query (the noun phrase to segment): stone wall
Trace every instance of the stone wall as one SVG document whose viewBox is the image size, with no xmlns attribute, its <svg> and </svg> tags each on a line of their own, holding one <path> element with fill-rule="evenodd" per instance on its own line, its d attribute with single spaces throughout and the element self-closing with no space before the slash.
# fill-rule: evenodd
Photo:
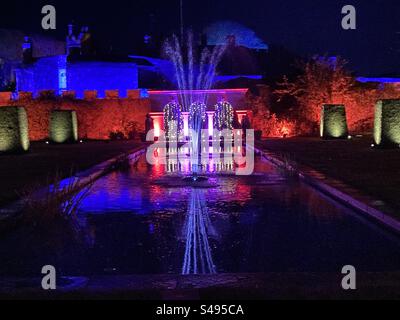
<svg viewBox="0 0 400 320">
<path fill-rule="evenodd" d="M 69 62 L 67 55 L 57 55 L 58 56 L 40 58 L 34 63 L 30 65 L 16 69 L 16 75 L 17 91 L 27 91 L 32 92 L 34 97 L 38 96 L 40 91 L 47 90 L 53 90 L 59 93 L 65 90 L 73 90 L 78 98 L 84 98 L 84 90 L 96 90 L 98 96 L 104 98 L 106 95 L 105 90 L 119 90 L 121 96 L 126 96 L 127 90 L 138 88 L 138 69 L 136 64 L 129 62 L 119 62 L 81 61 Z"/>
<path fill-rule="evenodd" d="M 212 89 L 208 90 L 201 90 L 194 92 L 192 97 L 193 101 L 199 100 L 201 101 L 207 94 L 207 111 L 215 111 L 215 105 L 222 100 L 226 100 L 228 102 L 233 106 L 234 110 L 240 110 L 247 109 L 245 97 L 248 90 L 246 89 Z M 151 100 L 153 108 L 152 109 L 153 112 L 163 112 L 163 108 L 172 101 L 178 101 L 182 105 L 182 103 L 179 90 L 148 90 L 149 99 Z"/>
<path fill-rule="evenodd" d="M 75 93 L 70 91 L 65 93 L 62 97 L 58 97 L 47 92 L 40 98 L 33 99 L 31 93 L 19 93 L 19 100 L 9 100 L 11 94 L 2 94 L 0 97 L 0 105 L 12 105 L 25 107 L 28 116 L 29 130 L 29 134 L 31 141 L 43 140 L 48 139 L 49 133 L 49 123 L 51 111 L 56 110 L 75 110 L 77 115 L 79 138 L 84 139 L 96 139 L 105 140 L 109 138 L 111 132 L 122 132 L 126 137 L 133 128 L 138 132 L 144 132 L 144 127 L 146 115 L 150 112 L 150 103 L 149 99 L 141 98 L 138 92 L 129 91 L 126 99 L 122 98 L 114 90 L 106 92 L 109 94 L 103 99 L 98 99 L 96 91 L 91 91 L 91 95 L 84 99 L 79 99 L 75 98 Z"/>
<path fill-rule="evenodd" d="M 107 93 L 106 90 L 119 90 L 121 97 L 126 96 L 127 89 L 138 89 L 138 71 L 137 66 L 133 63 L 111 62 L 68 62 L 66 69 L 66 85 L 69 90 L 74 90 L 79 98 L 83 98 L 83 94 L 85 90 L 97 90 L 99 97 L 105 97 Z"/>
</svg>

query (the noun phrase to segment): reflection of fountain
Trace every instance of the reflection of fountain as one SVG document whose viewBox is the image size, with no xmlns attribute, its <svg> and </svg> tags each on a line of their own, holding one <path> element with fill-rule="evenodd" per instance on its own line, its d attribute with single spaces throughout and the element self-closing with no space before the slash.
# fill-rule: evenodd
<svg viewBox="0 0 400 320">
<path fill-rule="evenodd" d="M 179 148 L 169 148 L 168 151 L 169 157 L 165 158 L 165 175 L 160 174 L 157 178 L 152 180 L 154 184 L 172 188 L 185 188 L 189 187 L 198 188 L 212 188 L 219 187 L 215 176 L 224 175 L 231 175 L 235 173 L 236 168 L 233 157 L 229 159 L 221 157 L 216 158 L 212 156 L 216 152 L 223 155 L 224 153 L 231 154 L 242 152 L 242 146 L 236 147 L 229 146 L 224 148 L 220 147 L 215 148 L 212 146 L 202 148 L 203 153 L 209 155 L 209 158 L 201 159 L 202 163 L 199 167 L 198 175 L 193 176 L 192 166 L 190 158 L 177 159 L 181 155 L 187 155 L 189 152 L 189 148 L 185 147 Z M 160 151 L 160 153 L 164 154 L 168 153 L 165 151 Z M 156 165 L 156 169 L 160 167 L 160 165 Z"/>
<path fill-rule="evenodd" d="M 210 220 L 207 210 L 204 195 L 202 189 L 193 189 L 190 197 L 188 210 L 183 230 L 183 235 L 186 239 L 184 260 L 182 270 L 182 274 L 212 274 L 216 273 L 216 269 L 212 257 L 210 245 L 208 240 L 208 236 L 216 236 L 215 230 L 212 226 Z"/>
<path fill-rule="evenodd" d="M 192 130 L 191 145 L 191 150 L 190 154 L 191 160 L 193 182 L 197 181 L 200 163 L 199 162 L 201 143 L 201 130 L 205 119 L 206 107 L 208 96 L 208 90 L 211 88 L 216 71 L 216 67 L 220 60 L 226 47 L 215 46 L 211 53 L 207 47 L 202 51 L 198 63 L 198 70 L 195 70 L 195 57 L 193 45 L 193 37 L 192 33 L 188 33 L 187 38 L 187 44 L 186 49 L 182 47 L 177 37 L 175 36 L 165 42 L 164 48 L 167 55 L 173 63 L 183 112 L 189 112 L 189 126 Z M 194 90 L 201 90 L 201 94 L 194 97 Z M 186 56 L 183 51 L 186 51 Z"/>
</svg>

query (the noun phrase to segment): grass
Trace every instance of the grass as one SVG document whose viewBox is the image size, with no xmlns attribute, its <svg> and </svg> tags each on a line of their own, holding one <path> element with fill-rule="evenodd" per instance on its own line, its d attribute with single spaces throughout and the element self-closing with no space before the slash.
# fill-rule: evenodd
<svg viewBox="0 0 400 320">
<path fill-rule="evenodd" d="M 68 268 L 70 264 L 82 263 L 84 268 L 86 262 L 84 258 L 94 241 L 95 231 L 91 225 L 87 224 L 85 219 L 78 215 L 80 205 L 90 191 L 94 181 L 90 182 L 83 186 L 71 170 L 68 174 L 56 171 L 53 176 L 44 183 L 45 187 L 41 185 L 25 186 L 22 192 L 18 192 L 23 207 L 18 213 L 8 217 L 4 216 L 0 223 L 0 236 L 1 240 L 0 253 L 4 252 L 4 265 L 0 267 L 0 274 L 7 272 L 7 274 L 12 273 L 29 276 L 31 273 L 35 274 L 43 265 L 43 261 L 52 265 L 57 265 L 59 269 Z M 129 152 L 118 153 L 118 159 L 106 168 L 105 172 L 116 170 L 124 170 L 129 167 Z M 64 175 L 74 178 L 64 179 Z M 28 262 L 21 265 L 20 261 Z M 7 251 L 12 247 L 12 252 Z M 79 257 L 78 260 L 72 257 Z"/>
<path fill-rule="evenodd" d="M 280 172 L 280 174 L 286 177 L 287 178 L 294 178 L 298 177 L 297 170 L 298 170 L 296 160 L 295 162 L 294 156 L 290 153 L 282 153 L 279 157 L 282 162 L 282 166 L 280 166 L 276 169 Z"/>
<path fill-rule="evenodd" d="M 259 145 L 262 149 L 267 150 L 277 155 L 290 154 L 290 159 L 295 159 L 299 165 L 305 165 L 314 169 L 329 177 L 339 180 L 378 200 L 382 200 L 385 204 L 398 211 L 400 207 L 400 149 L 375 149 L 370 147 L 373 142 L 372 136 L 365 136 L 358 138 L 354 138 L 350 140 L 324 140 L 317 138 L 304 138 L 270 139 L 260 142 Z"/>
<path fill-rule="evenodd" d="M 127 153 L 141 144 L 140 142 L 128 141 L 88 141 L 83 143 L 60 145 L 48 145 L 43 142 L 36 142 L 32 143 L 30 152 L 26 154 L 6 154 L 0 155 L 0 207 L 8 203 L 17 199 L 23 190 L 40 186 L 45 186 L 49 180 L 57 174 L 62 178 L 66 177 L 70 174 L 72 169 L 75 171 L 81 171 L 121 154 Z"/>
<path fill-rule="evenodd" d="M 63 265 L 63 261 L 72 253 L 83 252 L 92 244 L 92 234 L 89 226 L 78 217 L 78 210 L 81 204 L 91 189 L 92 183 L 82 186 L 76 178 L 65 181 L 57 174 L 53 178 L 46 189 L 31 188 L 20 195 L 23 202 L 22 208 L 17 214 L 2 220 L 0 231 L 2 246 L 1 250 L 12 247 L 13 251 L 4 256 L 5 268 L 22 275 L 40 270 L 40 260 L 44 259 L 53 265 Z M 1 266 L 0 274 L 5 271 Z M 21 265 L 20 261 L 25 261 Z"/>
<path fill-rule="evenodd" d="M 78 209 L 80 205 L 89 192 L 93 183 L 92 182 L 85 186 L 81 187 L 78 179 L 71 179 L 62 185 L 62 177 L 57 173 L 49 183 L 45 190 L 44 194 L 38 195 L 35 188 L 30 190 L 21 196 L 24 201 L 24 205 L 21 214 L 21 220 L 23 225 L 28 225 L 44 229 L 49 229 L 54 228 L 54 225 L 63 225 L 69 229 L 73 234 L 78 235 L 82 228 L 77 215 Z"/>
</svg>

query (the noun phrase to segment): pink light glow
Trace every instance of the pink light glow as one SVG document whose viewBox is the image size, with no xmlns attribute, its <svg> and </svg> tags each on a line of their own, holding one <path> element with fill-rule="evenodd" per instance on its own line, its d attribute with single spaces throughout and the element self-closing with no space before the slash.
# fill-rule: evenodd
<svg viewBox="0 0 400 320">
<path fill-rule="evenodd" d="M 211 136 L 213 135 L 213 122 L 214 112 L 207 112 L 208 118 L 208 135 Z"/>
<path fill-rule="evenodd" d="M 236 89 L 219 89 L 199 90 L 181 90 L 183 91 L 177 90 L 149 90 L 148 93 L 149 95 L 154 94 L 172 95 L 176 95 L 182 93 L 200 93 L 198 94 L 207 93 L 211 93 L 224 94 L 232 92 L 244 93 L 248 91 L 248 89 L 246 88 L 238 88 Z"/>
<path fill-rule="evenodd" d="M 239 123 L 241 124 L 244 116 L 245 116 L 249 113 L 248 112 L 247 110 L 236 110 L 236 111 L 238 118 Z"/>
<path fill-rule="evenodd" d="M 160 137 L 160 128 L 159 119 L 155 119 L 154 124 L 155 137 Z"/>
<path fill-rule="evenodd" d="M 185 112 L 181 114 L 183 114 L 183 119 L 184 123 L 183 124 L 184 135 L 186 138 L 189 134 L 189 127 L 188 123 L 189 119 L 189 113 Z"/>
<path fill-rule="evenodd" d="M 154 129 L 154 133 L 155 137 L 159 138 L 161 134 L 161 131 L 163 127 L 163 114 L 155 113 L 151 113 L 150 115 L 153 120 Z"/>
</svg>

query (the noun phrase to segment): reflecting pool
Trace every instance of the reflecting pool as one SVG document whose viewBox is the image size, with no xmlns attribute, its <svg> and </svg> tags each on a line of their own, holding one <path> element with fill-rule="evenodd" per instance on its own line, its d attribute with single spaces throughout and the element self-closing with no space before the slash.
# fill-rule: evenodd
<svg viewBox="0 0 400 320">
<path fill-rule="evenodd" d="M 256 158 L 254 175 L 248 176 L 234 176 L 233 166 L 214 166 L 207 174 L 209 181 L 215 183 L 213 188 L 170 187 L 156 183 L 161 179 L 181 179 L 182 175 L 168 165 L 148 165 L 144 156 L 138 162 L 123 170 L 113 172 L 95 182 L 90 193 L 81 204 L 79 216 L 88 231 L 91 241 L 84 249 L 75 250 L 66 246 L 54 262 L 67 274 L 159 274 L 163 273 L 186 274 L 238 273 L 306 271 L 326 271 L 339 272 L 344 265 L 355 265 L 358 271 L 383 271 L 400 270 L 400 243 L 399 238 L 364 219 L 358 214 L 325 196 L 302 182 L 281 174 L 266 161 Z M 23 239 L 20 234 L 0 240 L 0 252 L 2 259 L 0 272 L 4 274 L 24 272 L 51 262 L 51 257 L 38 253 L 24 256 Z"/>
<path fill-rule="evenodd" d="M 257 159 L 255 175 L 240 177 L 229 173 L 229 168 L 218 166 L 216 170 L 209 174 L 209 178 L 217 183 L 218 187 L 208 189 L 184 188 L 170 188 L 153 183 L 167 174 L 173 179 L 181 179 L 167 166 L 150 166 L 142 159 L 127 172 L 115 172 L 97 182 L 92 193 L 84 202 L 81 208 L 82 214 L 87 215 L 90 224 L 94 226 L 96 242 L 93 256 L 97 257 L 99 269 L 114 268 L 126 273 L 179 273 L 251 272 L 274 271 L 338 271 L 343 265 L 352 264 L 362 270 L 398 269 L 400 265 L 400 246 L 397 240 L 366 221 L 361 221 L 359 215 L 326 197 L 301 182 L 279 175 L 270 164 Z"/>
</svg>

